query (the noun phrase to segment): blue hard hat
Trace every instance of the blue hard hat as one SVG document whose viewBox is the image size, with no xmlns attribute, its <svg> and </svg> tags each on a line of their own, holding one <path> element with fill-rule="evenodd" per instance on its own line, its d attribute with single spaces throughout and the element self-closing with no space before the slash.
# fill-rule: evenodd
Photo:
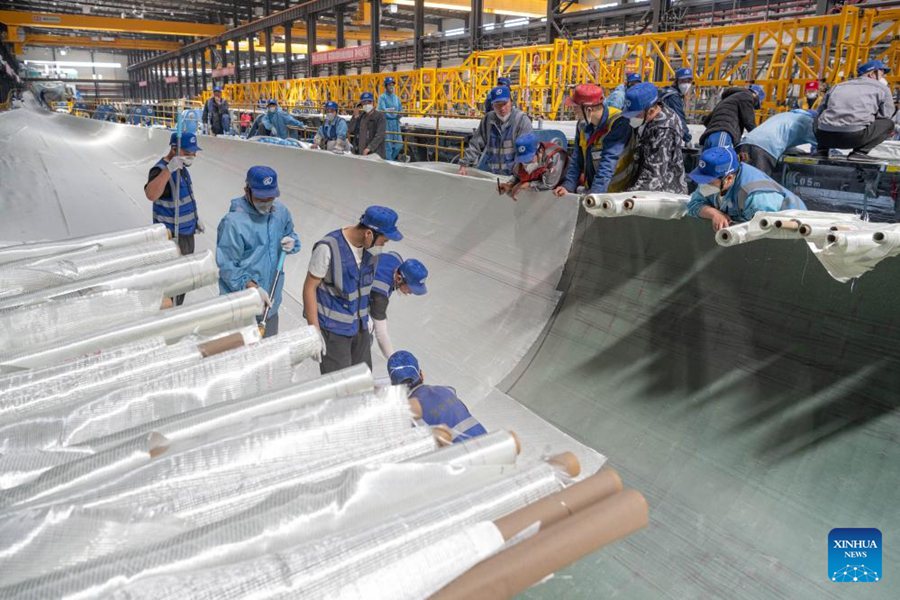
<svg viewBox="0 0 900 600">
<path fill-rule="evenodd" d="M 277 174 L 274 169 L 266 166 L 253 166 L 247 171 L 246 184 L 250 189 L 254 197 L 263 198 L 274 198 L 280 195 L 277 179 Z"/>
<path fill-rule="evenodd" d="M 675 80 L 684 79 L 693 79 L 694 75 L 692 69 L 688 67 L 683 67 L 675 70 Z"/>
<path fill-rule="evenodd" d="M 396 83 L 394 78 L 390 76 L 389 76 L 385 78 L 384 83 L 385 86 L 389 84 L 394 84 Z"/>
<path fill-rule="evenodd" d="M 387 368 L 392 384 L 397 385 L 405 383 L 417 383 L 421 378 L 419 363 L 414 355 L 407 351 L 401 350 L 393 353 L 388 359 Z"/>
<path fill-rule="evenodd" d="M 195 152 L 203 150 L 198 145 L 196 134 L 191 132 L 183 131 L 180 137 L 180 148 L 185 151 L 190 152 Z M 170 136 L 169 145 L 175 147 L 179 146 L 178 136 L 177 132 L 173 132 Z"/>
<path fill-rule="evenodd" d="M 366 102 L 373 102 L 374 104 L 374 97 L 372 93 L 370 92 L 363 92 L 360 97 L 360 101 L 361 103 Z"/>
<path fill-rule="evenodd" d="M 868 61 L 860 65 L 857 70 L 857 75 L 861 76 L 872 71 L 879 70 L 886 72 L 884 73 L 890 72 L 890 67 L 882 61 L 877 59 Z"/>
<path fill-rule="evenodd" d="M 750 84 L 749 89 L 758 97 L 760 105 L 764 101 L 766 97 L 766 93 L 763 87 L 759 85 L 755 84 Z"/>
<path fill-rule="evenodd" d="M 488 100 L 492 103 L 506 102 L 511 100 L 510 88 L 505 86 L 496 86 L 490 91 L 488 95 Z"/>
<path fill-rule="evenodd" d="M 649 82 L 644 82 L 635 85 L 628 89 L 625 94 L 622 116 L 629 118 L 634 117 L 645 111 L 656 103 L 658 99 L 658 91 L 655 85 Z"/>
<path fill-rule="evenodd" d="M 516 161 L 522 163 L 527 163 L 534 159 L 540 143 L 538 137 L 533 133 L 528 133 L 518 137 L 515 141 L 516 147 Z"/>
<path fill-rule="evenodd" d="M 497 78 L 497 85 L 499 86 L 503 86 L 510 87 L 511 85 L 511 79 L 508 77 L 504 77 L 502 76 Z"/>
<path fill-rule="evenodd" d="M 384 236 L 393 241 L 398 241 L 404 238 L 397 228 L 398 215 L 395 211 L 389 208 L 375 205 L 368 207 L 360 219 L 361 224 Z"/>
<path fill-rule="evenodd" d="M 415 295 L 423 295 L 427 293 L 425 281 L 428 275 L 428 271 L 424 264 L 415 259 L 409 259 L 401 263 L 398 270 L 405 283 L 409 286 L 410 291 Z"/>
<path fill-rule="evenodd" d="M 338 104 L 334 101 L 327 101 L 324 106 L 326 111 L 330 110 L 337 111 L 338 111 Z"/>
<path fill-rule="evenodd" d="M 636 84 L 641 83 L 642 80 L 640 74 L 636 73 L 627 73 L 626 76 L 626 84 Z"/>
<path fill-rule="evenodd" d="M 222 87 L 218 85 L 217 85 L 213 87 L 213 92 L 222 92 Z"/>
<path fill-rule="evenodd" d="M 687 175 L 698 184 L 704 184 L 714 180 L 719 179 L 735 171 L 739 168 L 740 164 L 739 158 L 733 148 L 729 147 L 721 147 L 717 146 L 706 150 L 701 154 L 697 168 L 696 168 Z"/>
<path fill-rule="evenodd" d="M 278 104 L 277 100 L 273 98 L 271 99 L 269 99 L 267 103 L 267 106 L 271 106 L 273 105 L 277 106 Z"/>
</svg>

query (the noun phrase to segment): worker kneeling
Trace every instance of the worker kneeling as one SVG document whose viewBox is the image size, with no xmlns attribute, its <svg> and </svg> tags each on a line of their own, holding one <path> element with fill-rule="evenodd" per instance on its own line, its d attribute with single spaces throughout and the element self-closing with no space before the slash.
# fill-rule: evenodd
<svg viewBox="0 0 900 600">
<path fill-rule="evenodd" d="M 455 390 L 451 387 L 424 385 L 424 375 L 415 356 L 407 351 L 398 351 L 390 356 L 387 363 L 389 374 L 393 385 L 406 385 L 409 389 L 409 396 L 411 407 L 415 416 L 422 419 L 426 424 L 434 426 L 445 425 L 451 430 L 453 443 L 457 443 L 487 433 L 484 427 L 473 417 L 464 403 L 458 398 Z"/>
<path fill-rule="evenodd" d="M 806 210 L 806 206 L 800 198 L 754 167 L 740 162 L 736 153 L 731 147 L 716 147 L 705 150 L 701 155 L 698 167 L 688 176 L 699 185 L 687 205 L 687 213 L 691 216 L 712 220 L 713 229 L 717 231 L 734 223 L 750 221 L 757 211 L 774 212 L 791 209 Z"/>
<path fill-rule="evenodd" d="M 278 309 L 281 304 L 284 279 L 278 276 L 281 253 L 294 254 L 300 251 L 300 240 L 294 229 L 292 218 L 288 209 L 275 199 L 280 195 L 275 170 L 265 166 L 254 166 L 248 170 L 243 196 L 232 200 L 230 210 L 221 220 L 218 227 L 216 257 L 219 270 L 219 283 L 220 293 L 225 294 L 248 288 L 258 288 L 269 306 L 264 335 L 268 337 L 278 333 Z"/>
<path fill-rule="evenodd" d="M 397 291 L 402 294 L 423 295 L 427 293 L 425 282 L 428 272 L 424 264 L 415 259 L 404 260 L 397 252 L 383 252 L 378 259 L 370 296 L 370 314 L 374 335 L 382 354 L 386 358 L 393 354 L 393 349 L 388 331 L 387 320 L 387 309 L 393 292 Z"/>
<path fill-rule="evenodd" d="M 516 139 L 516 161 L 511 178 L 507 181 L 498 185 L 498 192 L 508 194 L 513 200 L 517 200 L 517 193 L 525 186 L 537 191 L 546 191 L 555 189 L 559 184 L 566 173 L 568 162 L 568 153 L 560 146 L 552 142 L 541 142 L 535 133 L 528 133 Z"/>
</svg>

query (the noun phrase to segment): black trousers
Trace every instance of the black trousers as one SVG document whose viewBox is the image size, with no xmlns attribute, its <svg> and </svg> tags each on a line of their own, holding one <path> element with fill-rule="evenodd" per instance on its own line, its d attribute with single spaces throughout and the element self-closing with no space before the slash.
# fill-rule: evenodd
<svg viewBox="0 0 900 600">
<path fill-rule="evenodd" d="M 182 255 L 189 255 L 194 253 L 195 249 L 195 238 L 194 234 L 184 235 L 186 234 L 180 234 L 178 238 L 178 246 Z M 179 294 L 174 300 L 174 304 L 178 306 L 182 305 L 186 294 Z"/>
<path fill-rule="evenodd" d="M 767 175 L 771 176 L 775 169 L 777 164 L 777 159 L 772 157 L 769 153 L 757 146 L 750 144 L 745 144 L 738 147 L 737 151 L 742 161 L 758 169 Z"/>
<path fill-rule="evenodd" d="M 363 326 L 356 335 L 351 337 L 338 335 L 323 329 L 321 330 L 326 344 L 326 353 L 322 358 L 320 365 L 320 374 L 325 374 L 365 362 L 372 369 L 371 348 L 371 338 L 367 329 Z"/>
<path fill-rule="evenodd" d="M 816 127 L 815 133 L 819 150 L 825 150 L 833 148 L 840 149 L 848 149 L 859 152 L 867 153 L 884 141 L 890 136 L 894 128 L 894 122 L 888 118 L 877 118 L 862 131 L 850 132 L 840 132 L 822 131 Z"/>
</svg>

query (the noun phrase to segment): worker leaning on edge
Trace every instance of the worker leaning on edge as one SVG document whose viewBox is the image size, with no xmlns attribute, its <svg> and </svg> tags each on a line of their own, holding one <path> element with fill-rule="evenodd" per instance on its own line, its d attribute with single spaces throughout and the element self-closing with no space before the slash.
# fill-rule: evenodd
<svg viewBox="0 0 900 600">
<path fill-rule="evenodd" d="M 547 191 L 555 189 L 566 173 L 569 158 L 566 150 L 556 143 L 551 141 L 540 141 L 537 135 L 532 132 L 523 135 L 516 139 L 516 163 L 511 177 L 506 181 L 498 184 L 498 194 L 506 194 L 514 200 L 518 200 L 517 194 L 523 187 L 538 191 Z"/>
<path fill-rule="evenodd" d="M 347 138 L 348 134 L 348 126 L 346 121 L 338 116 L 338 104 L 332 100 L 325 103 L 325 116 L 324 121 L 318 129 L 314 139 L 314 147 L 338 152 L 350 150 L 350 145 Z"/>
<path fill-rule="evenodd" d="M 479 167 L 483 162 L 491 173 L 501 175 L 511 175 L 515 164 L 516 156 L 515 140 L 521 136 L 532 131 L 532 125 L 529 116 L 512 105 L 509 87 L 497 86 L 491 90 L 490 97 L 493 109 L 482 118 L 478 128 L 468 142 L 464 155 L 460 162 L 459 174 L 466 175 L 468 167 Z"/>
<path fill-rule="evenodd" d="M 364 362 L 371 368 L 371 340 L 368 329 L 370 292 L 373 284 L 377 257 L 387 240 L 398 241 L 403 237 L 397 228 L 398 213 L 386 207 L 369 206 L 358 223 L 332 231 L 315 244 L 303 288 L 304 313 L 308 323 L 320 330 L 325 351 L 320 364 L 320 372 L 324 374 Z"/>
<path fill-rule="evenodd" d="M 814 132 L 814 119 L 817 115 L 815 110 L 792 109 L 793 110 L 776 114 L 770 117 L 743 138 L 737 148 L 737 152 L 742 162 L 749 163 L 770 177 L 785 151 L 793 147 L 809 144 L 814 150 L 817 144 Z"/>
<path fill-rule="evenodd" d="M 628 188 L 632 183 L 636 169 L 634 158 L 635 138 L 628 119 L 623 117 L 620 109 L 603 105 L 604 94 L 601 88 L 593 84 L 580 84 L 575 87 L 566 101 L 567 105 L 574 106 L 576 117 L 580 119 L 576 129 L 575 148 L 564 181 L 553 192 L 558 196 L 562 196 L 567 192 L 574 192 L 583 185 L 586 193 L 620 192 Z"/>
<path fill-rule="evenodd" d="M 402 294 L 424 295 L 428 292 L 425 283 L 428 273 L 424 264 L 415 259 L 404 260 L 397 252 L 382 252 L 378 258 L 376 269 L 369 302 L 372 327 L 376 341 L 383 356 L 388 359 L 393 353 L 393 349 L 387 327 L 387 310 L 392 294 L 396 291 Z"/>
<path fill-rule="evenodd" d="M 172 132 L 169 142 L 169 152 L 150 169 L 147 183 L 144 188 L 146 198 L 153 202 L 153 222 L 163 224 L 175 236 L 176 217 L 178 224 L 177 237 L 178 245 L 182 255 L 193 254 L 195 247 L 195 232 L 204 230 L 198 219 L 197 206 L 193 192 L 191 179 L 188 169 L 197 153 L 202 150 L 197 143 L 196 133 L 182 132 L 179 140 L 178 132 Z M 176 179 L 179 187 L 177 206 L 173 195 Z M 175 305 L 182 305 L 184 298 L 184 293 L 175 298 Z"/>
<path fill-rule="evenodd" d="M 733 148 L 739 141 L 744 130 L 751 132 L 756 126 L 755 110 L 759 108 L 765 99 L 765 91 L 761 86 L 753 84 L 747 88 L 739 87 L 732 87 L 723 92 L 721 101 L 703 119 L 703 124 L 706 128 L 700 138 L 700 143 L 704 149 L 715 147 L 728 147 Z"/>
<path fill-rule="evenodd" d="M 225 294 L 249 288 L 258 288 L 270 306 L 264 334 L 266 338 L 278 333 L 278 310 L 281 303 L 284 278 L 279 278 L 277 285 L 273 290 L 281 252 L 294 254 L 300 251 L 300 239 L 295 231 L 290 210 L 276 199 L 280 196 L 276 172 L 268 166 L 253 166 L 247 172 L 243 196 L 233 199 L 228 213 L 224 215 L 218 226 L 217 237 L 216 258 L 219 271 L 219 292 Z"/>
<path fill-rule="evenodd" d="M 417 418 L 421 418 L 426 424 L 434 426 L 445 425 L 451 429 L 453 443 L 461 442 L 473 437 L 485 434 L 486 430 L 458 397 L 456 391 L 452 387 L 427 385 L 424 382 L 424 375 L 415 356 L 409 352 L 400 350 L 388 358 L 387 366 L 392 385 L 406 385 L 409 389 L 408 395 L 413 413 Z"/>
<path fill-rule="evenodd" d="M 258 116 L 248 132 L 247 137 L 253 137 L 256 135 L 265 135 L 274 136 L 283 139 L 287 139 L 291 136 L 287 126 L 304 127 L 304 123 L 281 109 L 276 99 L 270 99 L 267 103 L 266 112 Z"/>
</svg>

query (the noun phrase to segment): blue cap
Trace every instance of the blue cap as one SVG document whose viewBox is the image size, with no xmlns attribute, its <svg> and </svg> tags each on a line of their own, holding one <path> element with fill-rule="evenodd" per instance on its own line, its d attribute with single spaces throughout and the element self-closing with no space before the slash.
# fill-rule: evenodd
<svg viewBox="0 0 900 600">
<path fill-rule="evenodd" d="M 277 100 L 273 98 L 271 99 L 269 99 L 267 103 L 267 106 L 275 105 L 277 106 L 278 104 Z"/>
<path fill-rule="evenodd" d="M 280 195 L 278 187 L 277 174 L 274 169 L 266 166 L 253 166 L 247 171 L 246 183 L 255 197 L 262 198 L 274 198 Z"/>
<path fill-rule="evenodd" d="M 520 163 L 527 163 L 533 160 L 535 156 L 540 143 L 538 137 L 533 133 L 528 133 L 518 137 L 515 141 L 516 147 L 516 161 Z"/>
<path fill-rule="evenodd" d="M 217 85 L 213 87 L 213 92 L 222 92 L 222 87 L 218 85 Z"/>
<path fill-rule="evenodd" d="M 361 224 L 384 236 L 393 241 L 398 241 L 404 238 L 397 228 L 398 215 L 395 211 L 389 208 L 375 205 L 368 207 L 360 219 Z"/>
<path fill-rule="evenodd" d="M 393 77 L 389 76 L 385 78 L 384 83 L 385 86 L 389 84 L 395 84 L 395 80 Z"/>
<path fill-rule="evenodd" d="M 374 104 L 374 97 L 372 93 L 370 92 L 363 92 L 360 97 L 360 102 L 373 102 Z"/>
<path fill-rule="evenodd" d="M 704 184 L 723 177 L 737 170 L 740 165 L 739 159 L 733 148 L 729 147 L 717 147 L 706 149 L 701 155 L 697 168 L 696 168 L 687 175 L 698 184 Z"/>
<path fill-rule="evenodd" d="M 691 68 L 687 67 L 683 67 L 675 70 L 675 80 L 684 79 L 693 79 L 693 72 Z"/>
<path fill-rule="evenodd" d="M 859 65 L 856 75 L 861 76 L 872 71 L 879 70 L 886 72 L 884 73 L 890 72 L 890 67 L 882 61 L 877 59 L 875 60 L 871 60 Z"/>
<path fill-rule="evenodd" d="M 405 383 L 416 383 L 421 379 L 419 364 L 415 356 L 411 353 L 407 351 L 402 350 L 393 353 L 388 359 L 387 364 L 388 371 L 392 384 L 397 385 Z"/>
<path fill-rule="evenodd" d="M 766 93 L 763 87 L 759 85 L 755 84 L 751 84 L 749 87 L 750 90 L 755 93 L 759 100 L 759 103 L 762 104 L 766 97 Z"/>
<path fill-rule="evenodd" d="M 189 152 L 195 152 L 203 150 L 198 146 L 196 133 L 184 131 L 181 134 L 180 149 Z M 170 136 L 169 145 L 177 147 L 179 145 L 177 132 L 173 132 Z"/>
<path fill-rule="evenodd" d="M 415 259 L 409 259 L 402 262 L 398 268 L 399 273 L 414 295 L 423 295 L 427 293 L 427 289 L 425 283 L 428 273 L 427 269 L 424 264 Z"/>
<path fill-rule="evenodd" d="M 658 96 L 658 91 L 655 85 L 649 82 L 643 82 L 635 85 L 628 89 L 625 94 L 622 116 L 629 118 L 634 117 L 645 111 L 651 107 L 657 102 Z"/>
<path fill-rule="evenodd" d="M 636 84 L 641 83 L 642 80 L 640 75 L 637 73 L 628 73 L 626 76 L 626 84 Z"/>
<path fill-rule="evenodd" d="M 499 86 L 503 86 L 510 87 L 511 85 L 511 79 L 508 77 L 498 77 L 497 81 L 497 85 Z"/>
<path fill-rule="evenodd" d="M 491 103 L 506 102 L 511 100 L 510 88 L 505 86 L 497 86 L 492 89 L 488 95 L 488 99 Z"/>
<path fill-rule="evenodd" d="M 327 101 L 324 106 L 326 111 L 331 110 L 338 111 L 338 104 L 334 101 Z"/>
</svg>

